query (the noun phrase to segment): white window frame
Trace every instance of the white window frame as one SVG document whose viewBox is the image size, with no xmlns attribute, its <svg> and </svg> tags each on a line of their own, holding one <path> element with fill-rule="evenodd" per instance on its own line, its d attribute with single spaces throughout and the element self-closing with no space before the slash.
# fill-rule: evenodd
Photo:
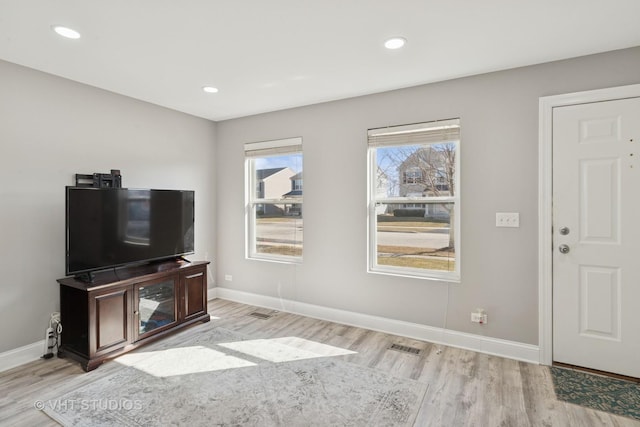
<svg viewBox="0 0 640 427">
<path fill-rule="evenodd" d="M 449 119 L 440 121 L 373 129 L 369 129 L 368 134 L 368 267 L 368 273 L 382 274 L 431 280 L 454 282 L 460 282 L 461 273 L 461 205 L 460 200 L 461 188 L 460 184 L 461 180 L 460 158 L 461 148 L 460 119 Z M 449 227 L 454 227 L 455 267 L 453 271 L 430 270 L 417 268 L 380 265 L 377 261 L 377 217 L 376 208 L 377 204 L 432 204 L 453 203 L 454 222 Z M 456 141 L 455 175 L 454 182 L 455 194 L 451 196 L 437 197 L 422 196 L 398 197 L 380 197 L 377 193 L 377 164 L 376 149 L 396 145 L 436 144 L 448 141 Z M 394 138 L 395 136 L 410 135 L 414 133 L 423 132 L 428 136 L 420 138 L 420 142 L 413 142 L 401 143 L 402 138 Z M 399 184 L 404 177 L 399 177 Z"/>
<path fill-rule="evenodd" d="M 303 197 L 293 199 L 280 197 L 276 199 L 258 198 L 256 194 L 258 187 L 256 176 L 255 159 L 276 156 L 281 156 L 293 154 L 302 154 L 302 137 L 297 137 L 283 139 L 248 143 L 244 144 L 245 156 L 245 232 L 246 240 L 245 255 L 247 259 L 259 260 L 284 263 L 302 263 L 302 255 L 297 256 L 257 253 L 256 227 L 256 207 L 260 205 L 273 204 L 284 205 L 299 204 L 302 213 Z"/>
</svg>

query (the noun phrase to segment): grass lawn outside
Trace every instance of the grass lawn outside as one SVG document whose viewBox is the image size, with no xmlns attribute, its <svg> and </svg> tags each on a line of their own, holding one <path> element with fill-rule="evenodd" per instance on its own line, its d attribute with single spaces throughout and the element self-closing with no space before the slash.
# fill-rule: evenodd
<svg viewBox="0 0 640 427">
<path fill-rule="evenodd" d="M 396 246 L 378 245 L 377 249 L 379 254 L 406 255 L 423 255 L 423 256 L 455 258 L 455 251 L 448 248 L 444 249 L 426 248 L 412 247 Z"/>
<path fill-rule="evenodd" d="M 455 251 L 451 248 L 441 248 L 443 249 L 396 246 L 378 245 L 378 265 L 384 265 L 442 271 L 455 271 Z"/>
<path fill-rule="evenodd" d="M 302 248 L 294 246 L 286 245 L 257 245 L 256 252 L 259 254 L 271 254 L 287 256 L 302 256 Z"/>
<path fill-rule="evenodd" d="M 378 265 L 385 265 L 401 267 L 406 267 L 430 270 L 445 271 L 455 271 L 455 261 L 452 259 L 438 259 L 418 257 L 382 257 L 378 256 Z"/>
</svg>

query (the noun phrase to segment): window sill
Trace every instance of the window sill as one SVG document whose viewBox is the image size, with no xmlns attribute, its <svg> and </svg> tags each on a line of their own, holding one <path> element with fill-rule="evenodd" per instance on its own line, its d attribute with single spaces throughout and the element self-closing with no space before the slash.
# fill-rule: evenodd
<svg viewBox="0 0 640 427">
<path fill-rule="evenodd" d="M 461 283 L 461 279 L 459 273 L 455 272 L 447 273 L 439 273 L 435 272 L 431 273 L 426 273 L 419 271 L 412 271 L 398 270 L 386 268 L 369 268 L 367 273 L 382 275 L 415 279 L 432 281 L 445 282 L 455 284 Z"/>
<path fill-rule="evenodd" d="M 246 260 L 268 262 L 282 264 L 292 264 L 297 265 L 302 264 L 302 258 L 300 257 L 273 256 L 249 255 L 251 256 L 246 256 Z"/>
</svg>

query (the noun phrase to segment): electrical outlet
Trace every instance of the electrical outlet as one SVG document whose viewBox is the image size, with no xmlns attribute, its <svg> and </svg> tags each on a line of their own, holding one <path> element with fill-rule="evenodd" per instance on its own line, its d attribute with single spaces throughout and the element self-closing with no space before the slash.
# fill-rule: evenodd
<svg viewBox="0 0 640 427">
<path fill-rule="evenodd" d="M 483 324 L 487 324 L 488 322 L 488 317 L 485 311 L 481 309 L 479 309 L 471 313 L 471 322 L 476 323 Z"/>
<path fill-rule="evenodd" d="M 519 227 L 519 213 L 502 213 L 498 212 L 500 213 L 496 213 L 496 227 L 512 227 L 516 228 Z"/>
<path fill-rule="evenodd" d="M 225 281 L 230 281 L 230 283 L 233 279 L 232 275 L 228 274 L 226 274 L 224 278 L 225 278 Z"/>
</svg>

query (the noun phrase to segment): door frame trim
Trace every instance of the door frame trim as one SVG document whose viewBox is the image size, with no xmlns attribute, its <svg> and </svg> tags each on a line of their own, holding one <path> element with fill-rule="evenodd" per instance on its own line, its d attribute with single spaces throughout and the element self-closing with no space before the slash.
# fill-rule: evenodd
<svg viewBox="0 0 640 427">
<path fill-rule="evenodd" d="M 539 192 L 538 209 L 538 273 L 539 345 L 540 363 L 544 365 L 551 365 L 553 360 L 553 302 L 552 298 L 553 282 L 553 239 L 552 229 L 553 223 L 552 198 L 553 194 L 552 177 L 552 153 L 553 109 L 558 107 L 629 98 L 640 97 L 640 84 L 631 85 L 551 96 L 539 97 L 539 136 L 538 159 L 538 188 Z"/>
</svg>

